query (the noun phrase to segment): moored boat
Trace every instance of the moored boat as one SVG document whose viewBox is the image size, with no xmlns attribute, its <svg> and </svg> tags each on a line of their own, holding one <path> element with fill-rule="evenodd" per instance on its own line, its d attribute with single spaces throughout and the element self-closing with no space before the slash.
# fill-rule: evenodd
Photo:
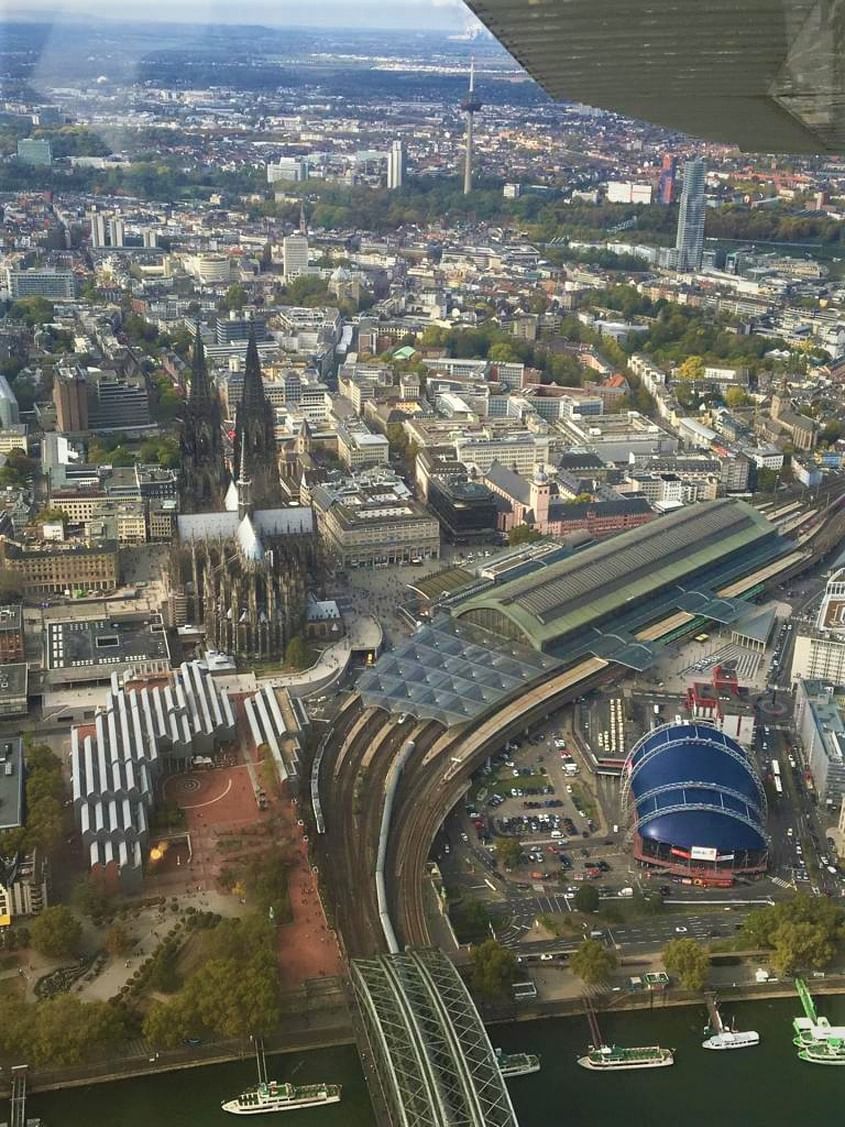
<svg viewBox="0 0 845 1127">
<path fill-rule="evenodd" d="M 326 1084 L 298 1085 L 271 1080 L 247 1089 L 238 1096 L 222 1103 L 222 1110 L 237 1115 L 252 1115 L 301 1109 L 340 1102 L 341 1090 L 339 1085 Z"/>
<path fill-rule="evenodd" d="M 755 1031 L 739 1031 L 731 1029 L 723 1029 L 722 1031 L 714 1034 L 703 1041 L 702 1047 L 713 1050 L 723 1050 L 743 1048 L 758 1045 L 760 1041 L 759 1033 Z"/>
<path fill-rule="evenodd" d="M 827 1017 L 818 1014 L 810 992 L 801 978 L 795 978 L 795 984 L 803 1005 L 805 1016 L 793 1019 L 793 1044 L 799 1049 L 798 1056 L 804 1062 L 828 1065 L 845 1065 L 845 1026 L 832 1026 Z"/>
<path fill-rule="evenodd" d="M 540 1072 L 540 1059 L 538 1055 L 522 1052 L 507 1054 L 500 1048 L 495 1049 L 497 1062 L 504 1078 L 510 1078 Z"/>
<path fill-rule="evenodd" d="M 598 1047 L 590 1046 L 588 1053 L 578 1059 L 579 1066 L 592 1070 L 603 1071 L 666 1067 L 674 1064 L 674 1050 L 666 1049 L 659 1046 L 625 1047 L 602 1045 Z"/>
</svg>

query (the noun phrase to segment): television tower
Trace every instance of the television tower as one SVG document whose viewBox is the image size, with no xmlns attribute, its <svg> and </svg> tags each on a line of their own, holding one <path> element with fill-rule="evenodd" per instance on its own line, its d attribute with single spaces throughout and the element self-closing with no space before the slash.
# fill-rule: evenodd
<svg viewBox="0 0 845 1127">
<path fill-rule="evenodd" d="M 465 153 L 464 186 L 463 190 L 465 195 L 469 194 L 472 189 L 472 157 L 474 116 L 481 108 L 482 104 L 475 93 L 474 82 L 474 60 L 471 60 L 468 97 L 461 103 L 461 108 L 466 115 L 466 146 Z"/>
</svg>

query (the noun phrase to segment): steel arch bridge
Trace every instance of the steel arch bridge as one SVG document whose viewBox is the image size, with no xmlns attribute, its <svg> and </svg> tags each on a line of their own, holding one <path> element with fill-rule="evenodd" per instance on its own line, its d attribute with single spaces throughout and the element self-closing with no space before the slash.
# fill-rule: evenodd
<svg viewBox="0 0 845 1127">
<path fill-rule="evenodd" d="M 491 1044 L 477 1010 L 455 967 L 443 953 L 431 947 L 352 961 L 352 985 L 391 1127 L 518 1127 L 516 1116 Z"/>
</svg>

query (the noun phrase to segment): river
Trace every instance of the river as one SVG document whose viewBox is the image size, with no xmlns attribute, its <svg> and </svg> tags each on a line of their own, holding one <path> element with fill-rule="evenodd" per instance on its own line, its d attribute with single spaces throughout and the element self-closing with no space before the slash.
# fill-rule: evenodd
<svg viewBox="0 0 845 1127">
<path fill-rule="evenodd" d="M 759 1047 L 731 1052 L 708 1052 L 699 1047 L 706 1014 L 703 1007 L 660 1008 L 653 1011 L 599 1015 L 605 1039 L 627 1045 L 657 1043 L 677 1049 L 674 1068 L 600 1076 L 579 1068 L 574 1061 L 585 1048 L 587 1029 L 585 1019 L 554 1019 L 492 1027 L 492 1042 L 509 1050 L 534 1051 L 542 1056 L 542 1072 L 509 1082 L 521 1127 L 618 1127 L 803 1127 L 839 1127 L 845 1118 L 845 1068 L 826 1067 L 799 1062 L 791 1042 L 791 1018 L 801 1011 L 797 998 L 730 1005 L 723 1008 L 724 1017 L 735 1016 L 739 1029 L 755 1028 L 763 1038 Z M 220 1102 L 254 1081 L 254 1065 L 249 1061 L 32 1096 L 28 1113 L 44 1117 L 45 1127 L 220 1127 L 235 1120 L 218 1109 Z M 270 1075 L 300 1083 L 319 1079 L 344 1085 L 341 1104 L 262 1120 L 297 1127 L 372 1127 L 374 1120 L 356 1053 L 350 1046 L 270 1058 Z M 845 1024 L 845 996 L 819 998 L 819 1010 L 833 1022 Z"/>
</svg>

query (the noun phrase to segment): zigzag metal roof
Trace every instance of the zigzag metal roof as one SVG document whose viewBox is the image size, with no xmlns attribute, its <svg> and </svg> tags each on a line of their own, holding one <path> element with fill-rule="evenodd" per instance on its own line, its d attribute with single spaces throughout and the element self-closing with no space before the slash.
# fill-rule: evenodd
<svg viewBox="0 0 845 1127">
<path fill-rule="evenodd" d="M 367 706 L 381 707 L 393 712 L 402 711 L 419 718 L 435 719 L 448 727 L 474 718 L 560 664 L 555 658 L 492 636 L 475 627 L 461 624 L 444 616 L 419 630 L 398 648 L 383 655 L 375 666 L 365 671 L 357 685 Z"/>
</svg>

